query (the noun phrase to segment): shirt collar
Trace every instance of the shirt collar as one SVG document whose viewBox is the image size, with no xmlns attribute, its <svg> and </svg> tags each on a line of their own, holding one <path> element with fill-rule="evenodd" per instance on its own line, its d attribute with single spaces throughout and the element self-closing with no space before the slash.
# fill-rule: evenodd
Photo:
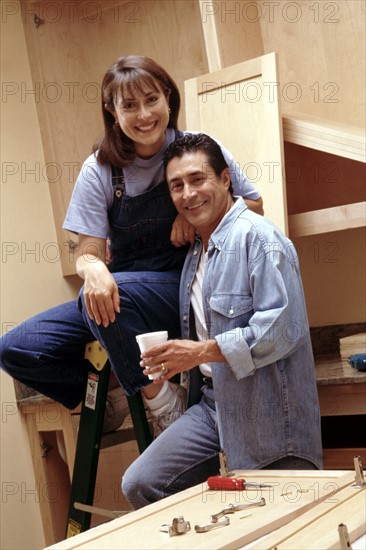
<svg viewBox="0 0 366 550">
<path fill-rule="evenodd" d="M 233 205 L 230 209 L 225 215 L 219 224 L 211 235 L 209 242 L 208 251 L 213 246 L 220 250 L 222 247 L 233 225 L 240 214 L 248 208 L 245 203 L 244 199 L 241 197 L 235 196 Z"/>
</svg>

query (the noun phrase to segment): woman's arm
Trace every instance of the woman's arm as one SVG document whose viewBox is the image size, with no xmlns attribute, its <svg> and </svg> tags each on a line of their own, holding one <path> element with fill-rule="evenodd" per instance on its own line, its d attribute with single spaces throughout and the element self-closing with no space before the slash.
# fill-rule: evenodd
<svg viewBox="0 0 366 550">
<path fill-rule="evenodd" d="M 76 262 L 76 269 L 79 276 L 85 281 L 83 290 L 86 307 L 89 317 L 94 320 L 98 325 L 103 324 L 104 328 L 111 322 L 115 322 L 115 313 L 120 311 L 118 287 L 113 277 L 106 266 L 106 239 L 98 238 L 85 235 L 79 235 L 79 239 L 78 256 Z"/>
<path fill-rule="evenodd" d="M 244 200 L 249 209 L 256 213 L 260 215 L 264 215 L 263 202 L 262 198 L 260 197 L 256 200 L 254 200 L 248 199 L 244 197 Z"/>
</svg>

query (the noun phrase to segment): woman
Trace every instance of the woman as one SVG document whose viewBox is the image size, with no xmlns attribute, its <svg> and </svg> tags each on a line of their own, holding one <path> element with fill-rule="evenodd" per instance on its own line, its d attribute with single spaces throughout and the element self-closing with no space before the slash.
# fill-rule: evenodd
<svg viewBox="0 0 366 550">
<path fill-rule="evenodd" d="M 143 56 L 126 56 L 117 60 L 105 74 L 102 84 L 102 108 L 105 130 L 93 153 L 85 162 L 76 183 L 63 227 L 79 235 L 78 257 L 76 263 L 77 274 L 85 281 L 78 300 L 55 307 L 28 320 L 5 335 L 1 343 L 1 367 L 16 379 L 70 408 L 77 406 L 83 396 L 88 364 L 84 357 L 85 344 L 97 338 L 107 351 L 114 374 L 126 393 L 130 395 L 142 388 L 148 405 L 156 419 L 156 433 L 162 430 L 183 411 L 185 403 L 183 388 L 171 383 L 151 384 L 139 365 L 140 357 L 135 335 L 151 331 L 168 330 L 172 339 L 180 334 L 178 303 L 179 279 L 188 244 L 194 241 L 194 229 L 178 217 L 163 178 L 163 153 L 178 134 L 177 127 L 180 99 L 177 87 L 165 70 L 152 60 Z M 238 174 L 233 157 L 222 148 L 231 169 L 235 193 L 244 196 L 249 207 L 261 212 L 262 206 L 260 196 L 242 174 Z M 122 418 L 107 428 L 116 428 Z"/>
</svg>

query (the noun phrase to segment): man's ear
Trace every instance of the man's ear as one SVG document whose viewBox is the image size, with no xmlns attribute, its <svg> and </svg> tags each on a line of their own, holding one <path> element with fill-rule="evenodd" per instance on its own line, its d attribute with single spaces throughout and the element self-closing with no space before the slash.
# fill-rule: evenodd
<svg viewBox="0 0 366 550">
<path fill-rule="evenodd" d="M 221 179 L 223 183 L 227 189 L 230 187 L 231 183 L 230 172 L 228 167 L 225 167 L 221 173 Z"/>
</svg>

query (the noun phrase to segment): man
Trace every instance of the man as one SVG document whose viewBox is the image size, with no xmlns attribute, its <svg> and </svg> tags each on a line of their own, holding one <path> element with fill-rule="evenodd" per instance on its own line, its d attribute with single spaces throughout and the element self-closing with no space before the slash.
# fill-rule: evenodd
<svg viewBox="0 0 366 550">
<path fill-rule="evenodd" d="M 182 272 L 180 298 L 182 340 L 172 340 L 149 349 L 141 356 L 145 374 L 161 371 L 163 380 L 188 370 L 189 408 L 179 419 L 156 439 L 125 473 L 122 485 L 123 491 L 133 506 L 138 508 L 206 480 L 208 476 L 217 474 L 219 468 L 218 453 L 221 449 L 226 453 L 228 469 L 313 469 L 322 467 L 320 419 L 313 358 L 304 298 L 297 257 L 293 244 L 270 221 L 248 210 L 242 198 L 232 196 L 229 170 L 217 144 L 203 133 L 178 138 L 168 149 L 165 158 L 166 178 L 176 210 L 196 227 L 197 239 L 189 252 Z"/>
</svg>

